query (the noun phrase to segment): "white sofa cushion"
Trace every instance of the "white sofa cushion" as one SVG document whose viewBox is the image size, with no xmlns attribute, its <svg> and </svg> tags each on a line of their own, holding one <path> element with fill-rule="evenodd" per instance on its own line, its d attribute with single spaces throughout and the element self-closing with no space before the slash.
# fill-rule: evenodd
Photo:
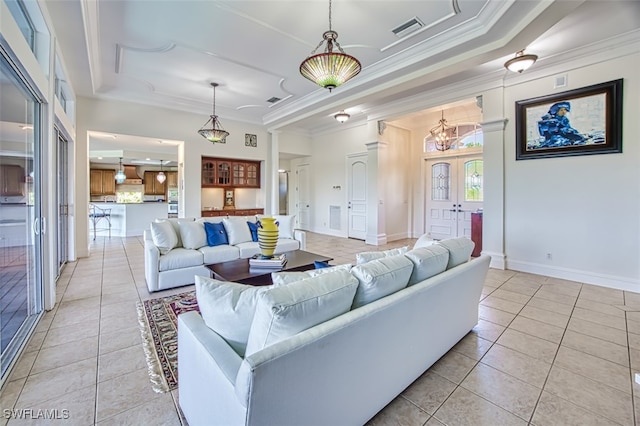
<svg viewBox="0 0 640 426">
<path fill-rule="evenodd" d="M 289 239 L 293 239 L 294 237 L 295 215 L 274 215 L 274 217 L 278 223 L 279 235 L 278 233 L 279 238 Z"/>
<path fill-rule="evenodd" d="M 222 281 L 201 276 L 195 276 L 195 284 L 197 301 L 200 312 L 206 325 L 226 340 L 229 344 L 240 356 L 244 356 L 250 329 L 253 319 L 259 294 L 265 291 L 270 287 L 262 286 L 254 286 Z"/>
<path fill-rule="evenodd" d="M 413 269 L 413 263 L 403 255 L 396 255 L 371 261 L 367 263 L 354 266 L 351 270 L 351 274 L 355 276 L 359 282 L 358 288 L 353 303 L 353 308 L 360 307 L 397 291 L 407 286 L 410 277 Z"/>
<path fill-rule="evenodd" d="M 181 248 L 175 248 L 165 255 L 161 256 L 159 259 L 159 272 L 167 271 L 176 269 L 192 267 L 193 266 L 201 266 L 203 263 L 203 254 L 196 250 Z"/>
<path fill-rule="evenodd" d="M 161 254 L 166 254 L 177 246 L 178 242 L 178 239 L 172 224 L 166 221 L 161 222 L 151 222 L 151 234 L 153 242 L 158 248 Z"/>
<path fill-rule="evenodd" d="M 348 272 L 341 270 L 332 272 L 305 279 L 286 286 L 273 287 L 259 295 L 256 311 L 249 334 L 245 355 L 248 356 L 268 346 L 278 342 L 307 329 L 349 311 L 359 282 Z"/>
<path fill-rule="evenodd" d="M 237 247 L 228 245 L 219 245 L 217 246 L 205 246 L 198 249 L 203 255 L 203 261 L 205 265 L 235 260 L 239 258 L 239 251 Z"/>
<path fill-rule="evenodd" d="M 437 244 L 445 248 L 449 251 L 449 258 L 447 266 L 447 269 L 450 269 L 461 264 L 469 261 L 472 252 L 476 244 L 471 240 L 465 237 L 458 237 L 460 238 L 455 238 L 438 241 Z"/>
<path fill-rule="evenodd" d="M 242 217 L 230 217 L 228 218 L 224 218 L 222 221 L 226 230 L 228 239 L 230 245 L 236 245 L 240 243 L 248 242 L 252 241 L 251 233 L 246 219 Z"/>
<path fill-rule="evenodd" d="M 386 257 L 399 255 L 404 254 L 408 251 L 408 246 L 398 248 L 380 251 L 362 252 L 356 254 L 356 264 L 363 264 L 368 262 Z"/>
<path fill-rule="evenodd" d="M 182 242 L 184 249 L 198 249 L 204 246 L 207 246 L 207 239 L 205 230 L 202 221 L 197 221 L 193 222 L 181 222 L 179 223 Z"/>
<path fill-rule="evenodd" d="M 178 243 L 177 243 L 176 247 L 182 247 L 182 243 L 180 231 L 179 223 L 184 222 L 191 222 L 195 221 L 195 218 L 159 218 L 154 221 L 157 222 L 170 222 L 173 227 L 175 232 L 178 239 Z"/>
<path fill-rule="evenodd" d="M 300 243 L 298 240 L 287 238 L 279 237 L 276 245 L 275 254 L 285 253 L 283 252 L 298 250 L 300 247 Z"/>
<path fill-rule="evenodd" d="M 446 270 L 449 258 L 449 251 L 445 248 L 436 244 L 428 246 L 421 247 L 408 251 L 405 255 L 414 265 L 412 273 L 409 280 L 408 287 L 440 273 Z"/>
<path fill-rule="evenodd" d="M 432 239 L 432 237 L 427 234 L 425 234 L 418 238 L 418 239 L 415 243 L 413 248 L 427 247 L 436 243 L 436 241 Z"/>
<path fill-rule="evenodd" d="M 348 271 L 352 268 L 352 264 L 345 264 L 341 265 L 336 265 L 318 269 L 314 269 L 306 271 L 293 271 L 289 272 L 285 271 L 271 273 L 272 282 L 274 286 L 288 285 L 288 284 L 305 279 L 338 270 Z"/>
</svg>

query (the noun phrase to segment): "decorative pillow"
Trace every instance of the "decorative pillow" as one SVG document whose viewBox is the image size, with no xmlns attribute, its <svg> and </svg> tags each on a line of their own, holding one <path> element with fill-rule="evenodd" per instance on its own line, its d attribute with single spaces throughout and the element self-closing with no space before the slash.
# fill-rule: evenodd
<svg viewBox="0 0 640 426">
<path fill-rule="evenodd" d="M 449 251 L 449 258 L 447 266 L 447 269 L 450 269 L 461 264 L 469 261 L 472 252 L 476 244 L 471 240 L 465 237 L 461 237 L 457 238 L 449 239 L 439 241 L 435 243 L 445 248 Z"/>
<path fill-rule="evenodd" d="M 379 259 L 363 264 L 357 265 L 351 269 L 351 273 L 358 279 L 359 283 L 355 298 L 354 299 L 352 308 L 356 308 L 367 304 L 397 291 L 406 287 L 413 270 L 413 263 L 403 255 L 397 255 Z"/>
<path fill-rule="evenodd" d="M 415 243 L 413 248 L 416 249 L 414 248 L 426 247 L 436 243 L 436 241 L 432 239 L 432 237 L 427 234 L 425 234 L 418 238 L 418 239 Z"/>
<path fill-rule="evenodd" d="M 299 272 L 272 272 L 271 275 L 273 287 L 285 285 L 298 281 L 323 274 L 333 272 L 339 270 L 350 271 L 352 267 L 351 263 L 340 265 L 330 266 L 318 269 Z"/>
<path fill-rule="evenodd" d="M 178 239 L 173 226 L 167 221 L 161 222 L 151 222 L 151 234 L 153 242 L 158 248 L 161 254 L 167 254 L 171 250 L 176 247 L 178 243 Z"/>
<path fill-rule="evenodd" d="M 317 269 L 321 269 L 329 267 L 329 265 L 328 261 L 322 261 L 324 262 L 318 261 L 314 261 L 314 268 Z"/>
<path fill-rule="evenodd" d="M 279 224 L 278 226 L 279 232 L 278 236 L 281 238 L 293 239 L 294 235 L 295 215 L 273 215 L 273 216 Z"/>
<path fill-rule="evenodd" d="M 182 242 L 185 249 L 198 249 L 207 245 L 207 238 L 203 223 L 204 222 L 198 221 L 194 222 L 189 222 L 179 223 Z"/>
<path fill-rule="evenodd" d="M 215 246 L 228 244 L 228 240 L 226 232 L 224 227 L 222 223 L 214 223 L 204 222 L 204 227 L 207 238 L 207 242 L 208 246 Z"/>
<path fill-rule="evenodd" d="M 182 243 L 181 239 L 179 223 L 184 222 L 192 222 L 196 219 L 192 217 L 193 218 L 159 218 L 154 221 L 157 222 L 170 222 L 173 227 L 178 240 L 176 247 L 182 247 Z"/>
<path fill-rule="evenodd" d="M 267 286 L 254 286 L 221 281 L 201 276 L 195 276 L 196 297 L 201 314 L 206 325 L 222 337 L 240 356 L 244 356 L 245 350 L 259 295 L 271 288 Z"/>
<path fill-rule="evenodd" d="M 435 244 L 430 246 L 417 248 L 404 254 L 414 265 L 413 270 L 407 286 L 410 286 L 440 273 L 446 270 L 449 257 L 449 253 L 447 249 L 441 246 Z"/>
<path fill-rule="evenodd" d="M 399 255 L 404 254 L 408 251 L 408 246 L 399 248 L 380 251 L 364 252 L 356 254 L 356 264 L 361 264 L 386 257 Z"/>
<path fill-rule="evenodd" d="M 228 239 L 230 245 L 236 245 L 240 243 L 252 241 L 252 237 L 246 220 L 242 218 L 232 217 L 224 218 L 222 222 L 226 230 L 227 235 Z"/>
<path fill-rule="evenodd" d="M 249 334 L 245 355 L 248 356 L 264 348 L 349 311 L 358 285 L 357 281 L 349 272 L 339 270 L 307 279 L 285 286 L 271 288 L 258 296 L 258 301 L 256 310 Z"/>
<path fill-rule="evenodd" d="M 257 242 L 258 240 L 258 228 L 256 223 L 249 221 L 247 221 L 247 224 L 249 228 L 252 240 L 252 241 Z"/>
</svg>

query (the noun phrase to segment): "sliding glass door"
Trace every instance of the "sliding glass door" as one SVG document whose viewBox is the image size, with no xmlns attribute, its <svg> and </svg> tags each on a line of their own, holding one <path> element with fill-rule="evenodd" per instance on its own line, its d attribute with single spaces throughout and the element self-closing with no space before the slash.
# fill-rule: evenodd
<svg viewBox="0 0 640 426">
<path fill-rule="evenodd" d="M 2 382 L 6 377 L 6 373 L 24 344 L 43 309 L 43 297 L 40 229 L 45 229 L 41 222 L 40 165 L 41 106 L 26 82 L 0 49 L 0 139 L 0 365 Z"/>
<path fill-rule="evenodd" d="M 68 260 L 68 243 L 69 227 L 68 204 L 68 178 L 69 174 L 68 167 L 68 142 L 59 130 L 55 129 L 57 140 L 56 158 L 57 180 L 56 190 L 57 212 L 57 227 L 56 232 L 58 276 L 59 276 Z"/>
</svg>

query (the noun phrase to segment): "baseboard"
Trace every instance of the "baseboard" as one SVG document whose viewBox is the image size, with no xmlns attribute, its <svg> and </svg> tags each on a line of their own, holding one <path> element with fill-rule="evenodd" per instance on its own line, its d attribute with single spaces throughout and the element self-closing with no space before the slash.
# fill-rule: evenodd
<svg viewBox="0 0 640 426">
<path fill-rule="evenodd" d="M 383 233 L 382 234 L 368 235 L 366 237 L 365 242 L 366 244 L 375 245 L 382 245 L 387 244 L 388 240 L 387 239 L 387 235 Z"/>
<path fill-rule="evenodd" d="M 506 269 L 506 257 L 504 253 L 492 252 L 484 251 L 484 250 L 480 253 L 484 255 L 489 255 L 491 258 L 490 266 L 491 268 L 504 270 Z"/>
<path fill-rule="evenodd" d="M 562 279 L 611 288 L 627 291 L 640 292 L 640 280 L 636 280 L 628 278 L 571 269 L 537 264 L 529 262 L 514 260 L 508 260 L 506 264 L 507 269 L 517 271 L 542 275 Z"/>
<path fill-rule="evenodd" d="M 388 242 L 411 238 L 407 232 L 405 232 L 401 233 L 387 234 L 387 236 L 386 238 Z"/>
</svg>

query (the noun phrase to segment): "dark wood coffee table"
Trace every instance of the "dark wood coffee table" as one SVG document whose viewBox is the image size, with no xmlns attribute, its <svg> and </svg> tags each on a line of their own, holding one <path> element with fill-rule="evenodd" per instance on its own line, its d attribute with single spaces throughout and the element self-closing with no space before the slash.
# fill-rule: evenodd
<svg viewBox="0 0 640 426">
<path fill-rule="evenodd" d="M 285 252 L 287 261 L 282 269 L 254 269 L 249 267 L 249 259 L 240 259 L 231 261 L 205 265 L 211 272 L 211 277 L 223 281 L 228 281 L 252 285 L 272 285 L 271 272 L 288 271 L 304 271 L 314 269 L 314 261 L 327 262 L 333 260 L 332 258 L 300 250 Z"/>
</svg>

